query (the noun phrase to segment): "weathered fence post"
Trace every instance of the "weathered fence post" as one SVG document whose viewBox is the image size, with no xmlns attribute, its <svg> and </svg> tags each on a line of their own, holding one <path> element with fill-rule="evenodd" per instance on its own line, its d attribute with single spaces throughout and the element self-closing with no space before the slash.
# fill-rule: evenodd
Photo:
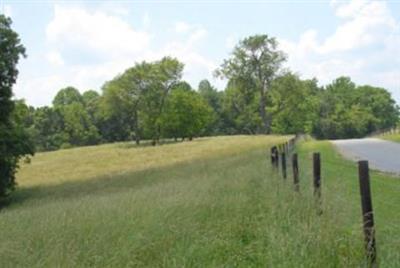
<svg viewBox="0 0 400 268">
<path fill-rule="evenodd" d="M 374 223 L 373 211 L 372 204 L 370 186 L 369 170 L 368 161 L 358 161 L 359 173 L 359 182 L 360 188 L 361 202 L 363 222 L 363 229 L 365 237 L 365 246 L 367 258 L 368 263 L 369 267 L 377 267 L 376 256 L 376 247 Z"/>
<path fill-rule="evenodd" d="M 286 179 L 287 175 L 286 168 L 286 156 L 284 150 L 281 154 L 282 168 L 282 174 L 284 179 Z"/>
<path fill-rule="evenodd" d="M 275 153 L 276 147 L 274 146 L 272 147 L 271 147 L 270 151 L 271 165 L 274 166 L 275 166 Z"/>
<path fill-rule="evenodd" d="M 321 170 L 320 153 L 314 153 L 313 156 L 313 172 L 314 192 L 314 196 L 316 201 L 317 209 L 317 213 L 318 215 L 322 214 L 321 199 Z"/>
<path fill-rule="evenodd" d="M 299 178 L 298 161 L 298 157 L 297 153 L 294 153 L 292 156 L 292 161 L 293 177 L 294 187 L 295 191 L 299 192 Z"/>
<path fill-rule="evenodd" d="M 277 147 L 275 147 L 275 152 L 274 150 L 275 155 L 274 159 L 275 163 L 275 166 L 278 170 L 279 166 L 279 151 Z"/>
</svg>

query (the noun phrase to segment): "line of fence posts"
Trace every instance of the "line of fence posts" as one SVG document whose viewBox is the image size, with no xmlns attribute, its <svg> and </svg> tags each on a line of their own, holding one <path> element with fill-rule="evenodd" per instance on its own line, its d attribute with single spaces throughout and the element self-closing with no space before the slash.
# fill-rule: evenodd
<svg viewBox="0 0 400 268">
<path fill-rule="evenodd" d="M 360 191 L 364 238 L 366 255 L 368 267 L 377 267 L 377 255 L 375 235 L 375 230 L 370 185 L 369 168 L 368 161 L 358 161 L 358 171 Z M 294 191 L 299 192 L 300 188 L 299 168 L 298 161 L 298 155 L 295 151 L 295 145 L 300 136 L 296 135 L 296 137 L 289 140 L 289 141 L 270 148 L 270 158 L 272 167 L 279 172 L 279 162 L 281 162 L 282 179 L 287 179 L 287 169 L 286 160 L 292 153 L 292 167 Z M 312 157 L 313 179 L 313 192 L 316 204 L 317 215 L 322 215 L 322 208 L 321 175 L 321 156 L 319 152 L 314 152 Z M 280 154 L 281 159 L 278 158 Z"/>
</svg>

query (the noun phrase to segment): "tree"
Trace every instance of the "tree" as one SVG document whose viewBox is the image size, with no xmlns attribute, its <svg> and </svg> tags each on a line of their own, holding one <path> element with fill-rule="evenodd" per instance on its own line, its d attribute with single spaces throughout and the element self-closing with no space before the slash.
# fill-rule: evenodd
<svg viewBox="0 0 400 268">
<path fill-rule="evenodd" d="M 33 155 L 34 151 L 34 145 L 24 127 L 14 121 L 12 115 L 16 102 L 12 100 L 12 86 L 16 81 L 18 73 L 17 65 L 21 56 L 25 56 L 25 49 L 21 43 L 17 33 L 11 29 L 12 20 L 0 14 L 0 202 L 15 188 L 15 173 L 18 167 L 18 160 L 25 155 Z"/>
<path fill-rule="evenodd" d="M 357 87 L 349 77 L 339 77 L 330 84 L 326 86 L 326 88 L 321 95 L 321 102 L 319 114 L 320 118 L 315 129 L 314 133 L 317 137 L 334 139 L 339 138 L 347 138 L 362 137 L 376 130 L 392 127 L 396 126 L 399 114 L 398 107 L 390 95 L 385 89 L 368 86 Z"/>
<path fill-rule="evenodd" d="M 298 76 L 291 73 L 287 73 L 273 81 L 269 94 L 269 98 L 271 102 L 269 112 L 272 116 L 272 124 L 271 128 L 274 133 L 289 134 L 304 133 L 311 134 L 318 119 L 319 97 L 320 89 L 318 88 L 316 79 L 303 81 Z"/>
<path fill-rule="evenodd" d="M 101 129 L 102 133 L 109 133 L 114 135 L 118 135 L 117 140 L 124 140 L 134 138 L 138 145 L 143 135 L 142 122 L 140 115 L 145 92 L 150 86 L 152 81 L 150 76 L 153 68 L 151 63 L 142 62 L 128 69 L 121 75 L 119 75 L 112 80 L 106 83 L 103 87 L 103 97 L 100 106 L 103 122 Z"/>
<path fill-rule="evenodd" d="M 101 98 L 100 94 L 96 91 L 92 90 L 87 90 L 89 91 L 85 91 L 82 95 L 82 98 L 84 107 L 90 118 L 91 123 L 93 123 L 98 129 L 99 125 L 99 107 Z"/>
<path fill-rule="evenodd" d="M 137 121 L 138 96 L 134 92 L 137 88 L 129 86 L 127 75 L 124 76 L 118 76 L 106 83 L 102 88 L 103 94 L 99 104 L 99 108 L 98 112 L 99 116 L 99 129 L 104 139 L 108 141 L 121 141 L 131 139 L 133 134 L 138 144 L 140 140 L 139 130 L 135 132 L 135 125 L 138 126 Z"/>
<path fill-rule="evenodd" d="M 70 87 L 59 90 L 54 99 L 53 104 L 55 113 L 61 115 L 62 120 L 57 129 L 62 138 L 57 140 L 63 140 L 61 147 L 66 148 L 72 146 L 93 145 L 98 143 L 100 140 L 100 136 L 91 116 L 85 106 L 85 99 L 88 104 L 91 98 L 92 99 L 96 98 L 95 94 L 88 92 L 84 99 L 77 89 Z"/>
<path fill-rule="evenodd" d="M 68 135 L 64 131 L 64 122 L 63 117 L 59 110 L 53 108 L 44 106 L 36 109 L 34 113 L 33 135 L 36 146 L 39 151 L 49 151 L 58 149 L 64 144 L 68 143 Z"/>
<path fill-rule="evenodd" d="M 230 134 L 254 134 L 260 131 L 260 127 L 262 124 L 262 120 L 259 113 L 259 96 L 254 89 L 253 80 L 230 80 L 227 85 L 223 100 L 222 115 L 226 120 L 226 131 Z"/>
<path fill-rule="evenodd" d="M 13 121 L 18 124 L 23 126 L 23 127 L 27 129 L 32 127 L 34 123 L 34 113 L 35 111 L 34 107 L 33 107 L 26 105 L 25 101 L 23 100 L 15 100 L 15 102 L 14 109 L 12 113 Z"/>
<path fill-rule="evenodd" d="M 93 145 L 99 143 L 100 137 L 97 129 L 91 120 L 89 115 L 82 104 L 78 102 L 74 102 L 61 108 L 61 112 L 63 117 L 64 123 L 64 127 L 63 131 L 67 134 L 68 139 L 68 143 L 64 143 L 63 147 L 76 146 L 89 145 Z"/>
<path fill-rule="evenodd" d="M 177 59 L 166 57 L 158 61 L 154 62 L 150 64 L 149 69 L 143 77 L 142 83 L 146 85 L 143 90 L 143 107 L 142 105 L 143 122 L 145 135 L 152 139 L 152 144 L 154 145 L 158 143 L 161 135 L 161 118 L 164 108 L 166 100 L 170 91 L 180 80 L 184 66 Z"/>
<path fill-rule="evenodd" d="M 81 94 L 80 93 L 76 88 L 72 87 L 68 87 L 63 89 L 62 89 L 58 92 L 53 100 L 53 105 L 55 108 L 68 105 L 77 102 L 82 104 L 85 102 L 84 101 Z"/>
<path fill-rule="evenodd" d="M 399 118 L 399 108 L 394 99 L 392 98 L 390 93 L 386 90 L 382 88 L 365 85 L 357 87 L 355 97 L 358 104 L 362 107 L 367 107 L 371 113 L 376 119 L 376 124 L 369 127 L 368 132 L 372 132 L 381 129 L 386 129 L 395 127 L 397 125 Z"/>
<path fill-rule="evenodd" d="M 222 77 L 227 78 L 233 81 L 238 81 L 242 83 L 245 81 L 251 81 L 254 86 L 252 89 L 257 91 L 259 95 L 259 113 L 262 121 L 261 132 L 266 133 L 270 132 L 270 121 L 267 116 L 266 112 L 267 92 L 273 80 L 279 73 L 282 63 L 287 59 L 283 52 L 277 49 L 278 44 L 274 37 L 273 39 L 267 35 L 255 35 L 244 39 L 236 46 L 230 58 L 224 61 L 220 68 L 216 71 L 216 75 Z"/>
<path fill-rule="evenodd" d="M 200 81 L 198 88 L 199 93 L 207 102 L 213 109 L 215 112 L 219 112 L 221 108 L 221 100 L 219 92 L 213 87 L 209 81 L 205 79 L 205 80 Z"/>
<path fill-rule="evenodd" d="M 224 92 L 222 91 L 218 92 L 216 88 L 212 86 L 208 80 L 203 80 L 199 83 L 198 90 L 200 95 L 208 104 L 212 109 L 213 112 L 212 119 L 205 132 L 206 135 L 212 135 L 225 134 L 227 126 L 226 123 L 227 121 L 223 112 L 222 108 L 222 104 L 224 96 Z"/>
<path fill-rule="evenodd" d="M 103 86 L 103 96 L 100 105 L 100 111 L 102 122 L 100 127 L 101 133 L 111 133 L 124 140 L 134 137 L 138 144 L 142 137 L 152 139 L 154 145 L 157 143 L 161 135 L 161 116 L 164 110 L 165 103 L 169 93 L 175 87 L 179 87 L 191 90 L 190 85 L 184 82 L 180 82 L 183 66 L 180 62 L 172 58 L 166 57 L 158 61 L 149 63 L 145 62 L 139 63 L 128 69 L 122 74 L 114 78 Z"/>
<path fill-rule="evenodd" d="M 176 138 L 180 137 L 184 138 L 188 136 L 190 140 L 195 136 L 200 136 L 212 119 L 212 109 L 202 97 L 196 92 L 192 90 L 188 90 L 187 87 L 176 87 L 171 92 L 167 99 L 164 112 L 161 117 L 161 123 L 164 136 Z"/>
</svg>

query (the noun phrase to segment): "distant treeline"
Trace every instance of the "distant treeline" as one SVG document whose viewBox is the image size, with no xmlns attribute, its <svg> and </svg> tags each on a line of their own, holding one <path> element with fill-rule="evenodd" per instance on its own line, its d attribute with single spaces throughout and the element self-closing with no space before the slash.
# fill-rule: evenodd
<svg viewBox="0 0 400 268">
<path fill-rule="evenodd" d="M 130 84 L 136 77 L 134 72 L 144 65 L 152 65 L 156 66 L 162 62 L 178 62 L 171 59 L 165 59 L 161 62 L 139 64 L 104 85 L 100 94 L 92 90 L 80 94 L 77 89 L 70 87 L 60 90 L 53 101 L 53 107 L 30 108 L 22 101 L 18 101 L 14 113 L 15 119 L 27 128 L 38 150 L 52 150 L 74 146 L 91 145 L 108 142 L 124 141 L 148 139 L 156 144 L 160 138 L 191 138 L 201 136 L 243 134 L 255 134 L 262 133 L 262 121 L 259 111 L 259 95 L 257 91 L 230 81 L 224 91 L 218 91 L 206 80 L 202 80 L 195 91 L 188 83 L 178 79 L 162 87 L 153 87 L 137 92 Z M 368 86 L 356 86 L 348 77 L 341 77 L 324 87 L 319 87 L 316 80 L 302 80 L 291 72 L 275 78 L 266 97 L 266 112 L 269 122 L 268 133 L 286 134 L 293 133 L 308 133 L 320 138 L 346 138 L 361 137 L 377 130 L 395 126 L 398 121 L 398 109 L 394 101 L 385 89 Z"/>
<path fill-rule="evenodd" d="M 230 58 L 225 60 L 215 75 L 229 80 L 224 91 L 218 91 L 206 80 L 201 81 L 196 90 L 181 79 L 184 66 L 177 59 L 166 57 L 159 61 L 138 63 L 113 79 L 104 84 L 100 93 L 90 90 L 81 94 L 76 88 L 68 87 L 60 90 L 55 97 L 52 107 L 29 108 L 23 101 L 17 101 L 13 120 L 24 126 L 40 151 L 110 142 L 151 140 L 155 146 L 162 138 L 177 139 L 190 139 L 201 136 L 243 134 L 275 133 L 280 134 L 307 133 L 319 138 L 327 138 L 332 139 L 361 137 L 378 130 L 396 126 L 399 118 L 399 108 L 386 89 L 369 86 L 357 86 L 347 77 L 339 77 L 330 84 L 323 87 L 319 87 L 316 79 L 304 80 L 280 66 L 286 59 L 286 55 L 279 51 L 275 39 L 264 35 L 245 38 L 235 48 Z"/>
</svg>

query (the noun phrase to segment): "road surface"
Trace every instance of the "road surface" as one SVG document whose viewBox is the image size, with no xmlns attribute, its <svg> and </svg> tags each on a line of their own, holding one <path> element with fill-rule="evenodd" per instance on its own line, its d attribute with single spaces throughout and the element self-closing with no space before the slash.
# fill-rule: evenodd
<svg viewBox="0 0 400 268">
<path fill-rule="evenodd" d="M 339 150 L 344 157 L 353 160 L 368 160 L 371 168 L 382 171 L 391 173 L 400 174 L 400 143 L 397 143 L 374 138 L 367 138 L 363 139 L 337 140 L 331 142 L 339 148 Z"/>
</svg>

